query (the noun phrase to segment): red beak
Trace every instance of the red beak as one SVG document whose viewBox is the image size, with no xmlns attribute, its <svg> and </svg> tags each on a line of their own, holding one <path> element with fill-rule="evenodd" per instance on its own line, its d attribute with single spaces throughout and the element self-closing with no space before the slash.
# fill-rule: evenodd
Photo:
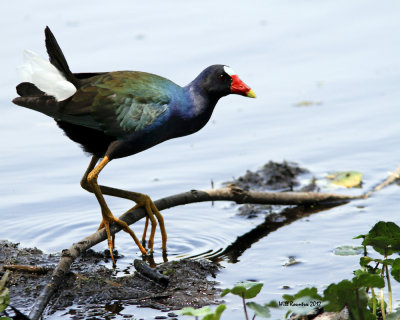
<svg viewBox="0 0 400 320">
<path fill-rule="evenodd" d="M 248 86 L 236 75 L 231 75 L 232 80 L 231 89 L 231 93 L 245 96 L 255 98 L 256 96 L 253 90 Z"/>
</svg>

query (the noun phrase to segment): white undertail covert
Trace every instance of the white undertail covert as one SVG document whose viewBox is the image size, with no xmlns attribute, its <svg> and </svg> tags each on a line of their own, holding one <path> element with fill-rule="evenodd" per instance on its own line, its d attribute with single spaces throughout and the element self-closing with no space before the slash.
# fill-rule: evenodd
<svg viewBox="0 0 400 320">
<path fill-rule="evenodd" d="M 48 95 L 53 96 L 59 101 L 62 101 L 74 95 L 76 91 L 76 87 L 71 82 L 67 81 L 63 74 L 48 61 L 44 59 L 34 52 L 29 50 L 24 50 L 24 64 L 18 67 L 17 68 L 17 72 L 24 82 L 29 82 L 33 84 Z"/>
</svg>

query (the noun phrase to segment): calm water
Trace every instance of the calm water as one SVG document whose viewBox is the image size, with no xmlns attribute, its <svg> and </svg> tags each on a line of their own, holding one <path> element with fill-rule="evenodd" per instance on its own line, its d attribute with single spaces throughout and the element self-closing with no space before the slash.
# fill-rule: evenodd
<svg viewBox="0 0 400 320">
<path fill-rule="evenodd" d="M 206 66 L 216 63 L 229 64 L 257 94 L 257 100 L 232 95 L 221 100 L 209 124 L 195 135 L 167 142 L 140 154 L 113 162 L 102 172 L 99 181 L 103 184 L 146 193 L 155 199 L 192 189 L 209 188 L 212 179 L 217 187 L 249 169 L 254 170 L 270 160 L 288 160 L 297 162 L 321 179 L 329 171 L 358 170 L 364 174 L 363 190 L 322 190 L 356 193 L 369 189 L 397 167 L 400 157 L 398 143 L 400 132 L 398 125 L 400 97 L 400 45 L 396 31 L 400 28 L 399 2 L 331 1 L 255 1 L 250 7 L 240 2 L 222 1 L 216 4 L 210 0 L 194 3 L 179 1 L 145 3 L 125 1 L 118 7 L 105 2 L 53 2 L 46 0 L 37 4 L 26 1 L 2 6 L 0 24 L 2 42 L 0 88 L 0 137 L 2 144 L 0 163 L 0 212 L 2 223 L 0 237 L 29 247 L 36 246 L 47 252 L 57 252 L 93 232 L 100 222 L 100 212 L 94 196 L 81 189 L 78 183 L 90 160 L 77 146 L 64 137 L 53 121 L 45 116 L 10 104 L 18 81 L 14 68 L 22 62 L 22 50 L 28 48 L 45 55 L 43 28 L 48 24 L 56 35 L 73 71 L 139 70 L 157 73 L 184 85 L 188 83 Z M 304 218 L 269 234 L 254 244 L 240 256 L 237 263 L 221 262 L 224 267 L 217 278 L 223 288 L 241 280 L 254 279 L 266 283 L 256 300 L 260 303 L 279 298 L 285 293 L 293 293 L 306 286 L 315 286 L 322 290 L 329 283 L 352 277 L 352 271 L 357 267 L 358 257 L 335 256 L 332 252 L 337 246 L 360 244 L 351 237 L 366 232 L 380 219 L 398 222 L 400 192 L 395 184 L 366 201 L 357 201 Z M 168 247 L 170 260 L 225 248 L 237 238 L 263 222 L 262 217 L 250 220 L 237 216 L 237 207 L 227 203 L 203 203 L 169 209 L 164 212 L 168 234 Z M 117 262 L 122 270 L 139 254 L 129 236 L 121 233 L 117 237 L 117 248 L 126 257 Z M 230 308 L 225 319 L 242 319 L 239 300 L 227 296 Z M 114 213 L 118 216 L 133 205 L 127 201 L 110 198 L 108 202 Z M 124 312 L 151 320 L 157 311 L 127 308 Z M 282 267 L 292 255 L 303 263 L 288 268 Z M 303 101 L 318 102 L 315 106 L 297 107 L 293 105 Z M 156 251 L 160 262 L 160 238 L 157 232 Z M 400 288 L 396 285 L 394 299 L 400 298 Z M 101 243 L 94 248 L 102 251 L 107 244 Z M 132 226 L 140 233 L 143 223 Z M 284 285 L 290 286 L 291 290 L 281 290 Z"/>
</svg>

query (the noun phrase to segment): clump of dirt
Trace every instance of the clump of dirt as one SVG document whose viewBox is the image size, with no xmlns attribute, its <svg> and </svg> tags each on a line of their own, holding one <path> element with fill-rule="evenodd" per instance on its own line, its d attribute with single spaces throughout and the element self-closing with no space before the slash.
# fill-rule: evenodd
<svg viewBox="0 0 400 320">
<path fill-rule="evenodd" d="M 298 166 L 297 163 L 285 161 L 281 163 L 271 161 L 255 172 L 249 170 L 242 176 L 229 183 L 233 183 L 239 187 L 246 190 L 253 190 L 264 191 L 268 190 L 281 191 L 293 191 L 295 187 L 299 186 L 298 176 L 309 172 L 308 170 Z"/>
<path fill-rule="evenodd" d="M 63 309 L 73 304 L 84 305 L 92 304 L 110 303 L 116 300 L 122 300 L 128 304 L 137 304 L 143 307 L 149 307 L 157 309 L 180 309 L 186 306 L 199 307 L 215 303 L 218 290 L 214 288 L 216 282 L 207 280 L 207 276 L 214 275 L 218 270 L 215 264 L 207 261 L 180 260 L 164 263 L 154 269 L 169 278 L 168 285 L 156 282 L 137 272 L 132 275 L 117 277 L 113 276 L 113 271 L 103 266 L 97 266 L 88 272 L 78 273 L 71 272 L 67 277 L 65 282 L 55 299 L 58 303 L 52 305 L 52 310 Z"/>
<path fill-rule="evenodd" d="M 210 276 L 214 277 L 218 270 L 217 265 L 205 260 L 200 261 L 184 260 L 167 262 L 156 267 L 153 271 L 160 274 L 163 279 L 168 281 L 161 282 L 149 279 L 146 275 L 136 272 L 130 275 L 116 277 L 115 272 L 99 263 L 107 258 L 104 254 L 89 250 L 72 265 L 71 271 L 66 275 L 63 284 L 49 304 L 47 312 L 52 313 L 58 310 L 64 310 L 73 305 L 79 306 L 79 319 L 93 317 L 93 313 L 101 317 L 114 312 L 119 312 L 123 306 L 133 304 L 143 307 L 150 307 L 161 310 L 180 309 L 186 306 L 200 307 L 216 303 L 219 296 L 220 290 L 215 288 L 216 281 L 207 280 Z M 37 249 L 21 249 L 15 244 L 5 241 L 0 241 L 0 265 L 16 264 L 21 265 L 36 265 L 45 266 L 49 271 L 44 274 L 38 274 L 16 271 L 12 271 L 7 284 L 10 294 L 10 304 L 26 314 L 45 285 L 49 282 L 52 272 L 60 257 L 56 255 L 48 255 Z M 115 301 L 120 301 L 116 305 Z"/>
<path fill-rule="evenodd" d="M 307 185 L 301 185 L 298 178 L 307 174 L 311 175 L 308 170 L 300 167 L 297 163 L 284 161 L 281 163 L 270 161 L 261 168 L 253 172 L 249 170 L 242 176 L 232 181 L 226 183 L 226 185 L 234 185 L 245 190 L 260 191 L 316 191 L 315 179 L 310 177 L 311 182 Z M 263 205 L 255 204 L 243 204 L 238 207 L 239 214 L 247 217 L 248 218 L 253 218 L 257 216 L 261 213 L 273 214 L 276 207 L 279 207 L 280 211 L 281 211 L 282 206 Z"/>
</svg>

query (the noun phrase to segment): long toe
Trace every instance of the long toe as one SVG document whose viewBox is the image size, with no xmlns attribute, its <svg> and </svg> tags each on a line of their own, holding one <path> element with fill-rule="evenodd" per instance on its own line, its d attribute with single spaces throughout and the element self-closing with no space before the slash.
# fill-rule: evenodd
<svg viewBox="0 0 400 320">
<path fill-rule="evenodd" d="M 139 240 L 136 236 L 132 229 L 129 227 L 127 223 L 119 219 L 114 217 L 112 221 L 120 225 L 125 232 L 129 233 L 138 247 L 142 254 L 146 255 L 147 253 L 146 249 L 143 247 Z"/>
<path fill-rule="evenodd" d="M 111 236 L 110 231 L 110 224 L 108 220 L 103 219 L 100 225 L 99 229 L 103 228 L 104 227 L 106 231 L 107 236 L 107 240 L 110 254 L 111 260 L 112 258 L 113 267 L 115 267 L 115 262 L 113 254 L 114 244 L 114 236 Z"/>
<path fill-rule="evenodd" d="M 150 252 L 153 252 L 154 240 L 157 223 L 160 225 L 160 229 L 162 238 L 162 246 L 163 252 L 166 252 L 167 233 L 166 232 L 163 217 L 149 196 L 144 194 L 135 193 L 135 198 L 132 200 L 136 202 L 136 205 L 129 211 L 133 211 L 137 208 L 142 207 L 145 209 L 147 215 L 145 225 L 144 231 L 142 237 L 142 243 L 144 243 L 146 239 L 146 235 L 148 226 L 149 219 L 151 224 L 151 229 L 149 238 L 148 243 L 148 248 Z"/>
</svg>

